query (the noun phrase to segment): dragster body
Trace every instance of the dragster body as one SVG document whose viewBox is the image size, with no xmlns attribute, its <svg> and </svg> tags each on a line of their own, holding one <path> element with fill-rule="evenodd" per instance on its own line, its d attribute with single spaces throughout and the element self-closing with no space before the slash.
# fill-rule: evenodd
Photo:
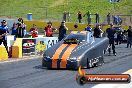
<svg viewBox="0 0 132 88">
<path fill-rule="evenodd" d="M 97 66 L 102 64 L 103 62 L 104 64 L 103 57 L 104 51 L 108 48 L 109 42 L 108 38 L 106 37 L 98 38 L 94 38 L 90 32 L 83 31 L 81 32 L 72 32 L 65 38 L 61 41 L 49 48 L 44 52 L 42 62 L 42 66 L 44 67 L 56 69 L 78 69 L 79 65 L 80 66 L 83 68 L 87 68 Z"/>
</svg>

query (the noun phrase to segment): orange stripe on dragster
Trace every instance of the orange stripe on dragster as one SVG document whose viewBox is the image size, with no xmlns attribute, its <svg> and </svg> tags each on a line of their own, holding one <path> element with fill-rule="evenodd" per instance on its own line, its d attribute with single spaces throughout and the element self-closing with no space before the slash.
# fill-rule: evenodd
<svg viewBox="0 0 132 88">
<path fill-rule="evenodd" d="M 74 50 L 77 45 L 78 44 L 76 44 L 71 44 L 64 53 L 61 60 L 60 67 L 61 68 L 66 68 L 67 60 L 68 59 L 70 55 L 73 50 L 73 48 Z"/>
<path fill-rule="evenodd" d="M 52 68 L 57 68 L 57 59 L 59 59 L 59 55 L 60 55 L 62 51 L 68 44 L 62 44 L 56 51 L 52 58 Z"/>
</svg>

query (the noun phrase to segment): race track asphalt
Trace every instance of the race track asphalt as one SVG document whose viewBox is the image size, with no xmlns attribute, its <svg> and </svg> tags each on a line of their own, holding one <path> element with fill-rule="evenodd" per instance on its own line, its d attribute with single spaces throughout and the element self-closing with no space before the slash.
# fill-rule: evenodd
<svg viewBox="0 0 132 88">
<path fill-rule="evenodd" d="M 34 58 L 36 59 L 20 61 L 16 62 L 6 63 L 0 63 L 0 88 L 91 88 L 97 84 L 87 84 L 83 86 L 78 85 L 76 82 L 76 75 L 77 71 L 67 70 L 50 70 L 41 67 L 41 57 L 40 59 Z M 127 46 L 123 44 L 116 46 L 117 56 L 108 56 L 107 52 L 106 55 L 104 57 L 105 64 L 104 64 L 101 66 L 89 69 L 85 69 L 88 74 L 119 74 L 124 72 L 130 69 L 132 69 L 132 49 L 128 48 L 124 48 Z"/>
</svg>

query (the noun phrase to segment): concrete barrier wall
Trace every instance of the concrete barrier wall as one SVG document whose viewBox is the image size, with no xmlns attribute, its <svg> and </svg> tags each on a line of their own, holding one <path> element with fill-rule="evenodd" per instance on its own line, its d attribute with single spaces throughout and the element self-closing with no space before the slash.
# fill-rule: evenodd
<svg viewBox="0 0 132 88">
<path fill-rule="evenodd" d="M 39 29 L 45 29 L 43 28 L 47 26 L 47 22 L 41 21 L 30 21 L 26 20 L 24 21 L 27 26 L 27 31 L 29 31 L 33 24 L 36 24 Z M 74 27 L 75 23 L 66 23 L 66 27 L 67 26 L 69 30 L 76 31 L 83 31 L 87 26 L 87 24 L 78 24 L 78 28 L 76 30 Z M 52 22 L 54 28 L 59 28 L 59 27 L 61 23 L 62 22 Z M 103 25 L 102 28 L 104 32 L 109 26 L 110 25 Z M 123 29 L 127 30 L 128 28 L 128 26 L 122 26 Z M 92 28 L 95 27 L 95 23 L 94 25 L 93 23 Z"/>
<path fill-rule="evenodd" d="M 12 47 L 12 57 L 15 58 L 22 58 L 22 38 L 17 38 Z"/>
<path fill-rule="evenodd" d="M 0 61 L 8 60 L 8 54 L 5 47 L 6 46 L 0 45 Z"/>
<path fill-rule="evenodd" d="M 28 32 L 34 23 L 35 24 L 36 24 L 39 29 L 45 29 L 43 28 L 47 26 L 47 22 L 41 21 L 27 21 L 25 19 L 24 23 L 28 26 L 26 26 Z M 87 25 L 88 24 L 78 24 L 78 28 L 76 29 L 74 27 L 75 24 L 73 23 L 66 23 L 66 27 L 67 26 L 69 30 L 77 30 L 79 31 L 84 30 Z M 55 28 L 59 28 L 61 23 L 62 22 L 52 22 L 52 26 Z"/>
<path fill-rule="evenodd" d="M 44 51 L 48 48 L 52 46 L 58 42 L 58 37 L 38 37 L 36 38 L 17 38 L 12 47 L 12 58 L 22 58 L 23 55 L 27 55 L 30 56 L 30 50 L 27 51 L 25 47 L 23 50 L 23 46 L 24 48 L 26 43 L 26 48 L 27 46 L 30 47 L 34 48 L 31 46 L 30 45 L 29 40 L 31 43 L 31 41 L 35 43 L 31 45 L 34 45 L 35 44 L 34 50 L 36 51 L 32 51 L 36 53 L 36 55 L 40 55 L 43 54 L 43 50 Z M 27 49 L 29 49 L 28 47 Z M 24 49 L 24 53 L 23 51 Z"/>
</svg>

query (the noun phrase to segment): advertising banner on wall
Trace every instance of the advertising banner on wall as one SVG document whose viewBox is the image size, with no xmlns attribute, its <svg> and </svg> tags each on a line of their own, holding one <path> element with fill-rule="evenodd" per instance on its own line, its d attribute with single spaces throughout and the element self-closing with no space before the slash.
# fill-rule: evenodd
<svg viewBox="0 0 132 88">
<path fill-rule="evenodd" d="M 36 39 L 32 38 L 23 38 L 22 43 L 22 50 L 23 56 L 35 55 L 35 51 L 36 47 L 35 48 L 36 44 Z"/>
<path fill-rule="evenodd" d="M 44 51 L 48 48 L 52 46 L 58 42 L 58 37 L 39 37 L 41 38 L 37 38 L 36 41 L 36 54 L 38 55 L 42 55 Z"/>
<path fill-rule="evenodd" d="M 58 37 L 38 37 L 36 38 L 23 38 L 22 41 L 22 50 L 23 56 L 38 55 L 42 55 L 46 49 L 52 46 L 58 42 Z"/>
</svg>

